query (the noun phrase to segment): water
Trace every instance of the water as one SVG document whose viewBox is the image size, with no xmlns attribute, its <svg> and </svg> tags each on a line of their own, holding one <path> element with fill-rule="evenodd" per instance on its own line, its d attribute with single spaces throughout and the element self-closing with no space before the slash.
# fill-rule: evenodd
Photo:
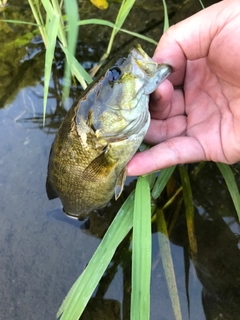
<svg viewBox="0 0 240 320">
<path fill-rule="evenodd" d="M 0 232 L 0 319 L 28 320 L 53 319 L 61 303 L 71 286 L 87 264 L 117 209 L 114 202 L 103 217 L 92 215 L 90 228 L 85 223 L 70 219 L 61 212 L 61 202 L 57 199 L 49 202 L 45 192 L 45 183 L 49 150 L 57 128 L 66 113 L 61 101 L 62 53 L 57 51 L 57 61 L 53 68 L 53 73 L 48 104 L 46 127 L 42 128 L 42 110 L 44 51 L 42 42 L 33 33 L 30 27 L 13 25 L 0 22 L 1 38 L 0 68 Z M 195 180 L 191 180 L 193 190 L 195 207 L 196 234 L 198 243 L 198 254 L 195 261 L 189 260 L 189 253 L 184 212 L 182 211 L 171 236 L 171 247 L 183 319 L 197 320 L 210 319 L 239 319 L 239 276 L 240 272 L 239 237 L 239 226 L 236 222 L 234 209 L 223 180 L 214 164 L 207 164 Z M 81 319 L 128 319 L 130 299 L 131 254 L 129 250 L 130 240 L 126 239 L 119 249 Z M 159 252 L 156 233 L 153 226 L 153 262 L 151 296 L 151 320 L 173 320 L 174 316 Z M 84 39 L 78 50 L 78 59 L 90 68 L 98 60 L 106 47 L 109 30 L 104 28 L 104 35 L 94 32 L 92 37 L 83 34 Z M 0 18 L 19 19 L 28 20 L 31 15 L 26 2 L 19 6 L 17 1 L 11 1 L 7 9 L 0 13 Z M 154 7 L 156 3 L 148 1 L 148 13 L 140 6 L 138 13 L 144 11 L 142 21 L 149 19 L 148 24 L 156 17 Z M 184 11 L 180 11 L 179 16 L 172 11 L 177 5 L 172 4 L 169 11 L 174 20 L 181 19 Z M 68 105 L 79 95 L 79 87 L 73 87 Z M 188 11 L 186 15 L 200 9 L 187 3 Z M 156 40 L 160 33 L 159 26 L 151 31 Z M 116 12 L 118 6 L 112 4 L 113 12 L 107 11 L 106 18 Z M 127 195 L 131 185 L 124 190 L 123 198 Z M 239 182 L 238 166 L 234 169 Z M 119 43 L 126 41 L 121 34 Z M 196 166 L 189 166 L 190 173 Z M 169 208 L 169 217 L 174 208 Z M 137 30 L 142 30 L 146 26 L 140 26 Z M 87 5 L 82 5 L 88 13 Z M 176 172 L 176 185 L 179 180 Z M 100 12 L 93 9 L 92 14 Z M 28 31 L 28 38 L 24 36 Z"/>
</svg>

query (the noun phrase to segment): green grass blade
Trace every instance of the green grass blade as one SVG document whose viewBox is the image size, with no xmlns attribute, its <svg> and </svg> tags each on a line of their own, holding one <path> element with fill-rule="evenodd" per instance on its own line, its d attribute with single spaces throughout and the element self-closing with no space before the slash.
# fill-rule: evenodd
<svg viewBox="0 0 240 320">
<path fill-rule="evenodd" d="M 58 30 L 58 36 L 60 40 L 64 46 L 67 46 L 66 36 L 65 35 L 63 23 L 62 19 L 62 15 L 60 6 L 57 0 L 51 0 L 53 1 L 47 0 L 41 0 L 42 5 L 43 5 L 47 15 L 47 17 L 46 24 L 48 28 L 48 23 L 51 19 L 53 15 L 58 15 L 60 16 Z"/>
<path fill-rule="evenodd" d="M 46 107 L 47 103 L 48 91 L 50 82 L 52 65 L 54 57 L 54 54 L 57 36 L 60 16 L 58 15 L 53 15 L 50 20 L 48 29 L 47 34 L 47 42 L 48 44 L 46 49 L 45 60 L 45 68 L 44 89 L 44 96 L 43 117 L 43 125 L 45 122 Z"/>
<path fill-rule="evenodd" d="M 71 63 L 70 67 L 73 74 L 78 80 L 81 84 L 84 90 L 86 87 L 86 85 L 85 81 L 86 81 L 89 85 L 92 81 L 92 79 L 90 76 L 77 60 L 74 56 L 72 56 L 68 49 L 64 47 L 60 44 L 61 48 L 65 54 L 66 58 L 69 59 L 70 59 Z M 84 82 L 83 79 L 85 79 L 85 80 Z"/>
<path fill-rule="evenodd" d="M 51 0 L 51 1 L 53 5 L 53 9 L 55 13 L 60 15 L 60 21 L 59 25 L 58 36 L 60 40 L 65 47 L 67 47 L 66 33 L 65 32 L 64 27 L 63 18 L 60 5 L 58 1 L 59 0 Z M 43 0 L 46 1 L 50 1 L 48 0 Z"/>
<path fill-rule="evenodd" d="M 148 179 L 148 177 L 139 177 L 137 183 L 135 194 L 133 225 L 132 255 L 132 287 L 131 310 L 131 320 L 148 320 L 150 316 L 150 288 L 151 266 L 151 212 L 150 189 Z"/>
<path fill-rule="evenodd" d="M 56 14 L 54 11 L 52 4 L 50 0 L 41 0 L 42 5 L 43 5 L 46 12 L 49 18 L 50 20 L 51 18 L 54 14 Z M 60 13 L 56 13 L 58 14 Z"/>
<path fill-rule="evenodd" d="M 78 22 L 78 25 L 83 26 L 81 25 L 86 25 L 91 24 L 109 26 L 107 27 L 115 28 L 119 31 L 123 32 L 128 34 L 146 41 L 155 44 L 156 46 L 158 42 L 148 37 L 135 32 L 134 32 L 124 29 L 116 27 L 115 24 L 107 20 L 101 19 L 85 19 Z"/>
<path fill-rule="evenodd" d="M 162 191 L 166 185 L 176 167 L 177 166 L 174 166 L 161 170 L 158 178 L 153 188 L 152 193 L 152 197 L 155 199 L 157 199 L 160 195 Z"/>
<path fill-rule="evenodd" d="M 64 1 L 67 17 L 67 28 L 68 44 L 68 48 L 71 54 L 72 54 L 74 57 L 76 48 L 78 35 L 78 22 L 79 18 L 78 11 L 78 6 L 76 1 L 75 0 L 69 1 L 70 0 L 66 0 Z"/>
<path fill-rule="evenodd" d="M 132 227 L 133 221 L 134 192 L 132 192 L 122 206 L 119 211 L 106 233 L 100 244 L 80 277 L 76 281 L 63 302 L 58 312 L 57 317 L 59 317 L 62 313 L 61 320 L 78 320 L 91 296 L 110 262 L 118 246 L 125 237 Z"/>
<path fill-rule="evenodd" d="M 116 25 L 120 28 L 126 19 L 135 2 L 135 0 L 124 0 L 122 3 L 122 5 L 119 11 L 119 13 L 116 20 Z"/>
<path fill-rule="evenodd" d="M 164 11 L 164 25 L 163 32 L 167 32 L 166 31 L 169 27 L 169 22 L 168 15 L 167 6 L 165 0 L 162 0 Z"/>
<path fill-rule="evenodd" d="M 180 320 L 182 319 L 179 299 L 176 281 L 173 263 L 171 253 L 170 243 L 169 241 L 166 223 L 163 211 L 162 209 L 157 209 L 157 215 L 156 213 L 157 218 L 158 238 L 161 256 L 165 275 L 170 296 L 175 317 L 176 320 Z"/>
<path fill-rule="evenodd" d="M 30 6 L 34 17 L 36 21 L 39 28 L 39 30 L 41 34 L 45 47 L 47 46 L 47 40 L 46 40 L 47 38 L 46 29 L 44 25 L 42 23 L 42 18 L 39 14 L 38 10 L 36 10 L 36 8 L 35 4 L 33 0 L 28 0 L 28 2 Z"/>
<path fill-rule="evenodd" d="M 147 180 L 149 184 L 150 189 L 152 188 L 156 180 L 156 172 L 152 172 L 152 173 L 145 175 L 142 176 L 145 177 Z"/>
<path fill-rule="evenodd" d="M 221 163 L 217 162 L 219 163 L 216 163 L 223 177 L 224 178 L 233 202 L 238 216 L 239 222 L 240 220 L 240 196 L 238 187 L 235 180 L 234 175 L 230 166 L 226 164 Z"/>
<path fill-rule="evenodd" d="M 183 191 L 183 198 L 186 210 L 186 217 L 188 233 L 189 243 L 190 248 L 191 250 L 193 260 L 195 258 L 194 257 L 197 252 L 197 243 L 195 235 L 194 220 L 194 207 L 193 203 L 191 186 L 187 170 L 186 169 L 183 165 L 179 165 L 178 167 L 179 169 Z"/>
<path fill-rule="evenodd" d="M 67 41 L 68 45 L 67 47 L 70 54 L 67 59 L 67 63 L 65 63 L 64 77 L 64 81 L 63 98 L 67 98 L 69 94 L 71 83 L 71 76 L 70 67 L 72 63 L 72 56 L 75 56 L 78 34 L 78 22 L 79 18 L 78 13 L 78 6 L 76 1 L 74 0 L 70 1 L 68 0 L 64 0 L 65 8 L 67 16 Z"/>
<path fill-rule="evenodd" d="M 116 19 L 115 24 L 116 28 L 113 29 L 112 32 L 109 42 L 107 50 L 107 54 L 109 54 L 111 50 L 115 36 L 123 24 L 133 6 L 135 2 L 135 0 L 123 0 L 119 11 Z"/>
<path fill-rule="evenodd" d="M 199 0 L 200 6 L 201 4 L 202 9 L 206 8 L 205 7 L 202 1 L 200 0 Z"/>
<path fill-rule="evenodd" d="M 1 19 L 0 18 L 0 22 L 12 23 L 15 24 L 25 24 L 34 26 L 38 27 L 40 26 L 36 23 L 29 22 L 25 21 L 17 20 Z"/>
</svg>

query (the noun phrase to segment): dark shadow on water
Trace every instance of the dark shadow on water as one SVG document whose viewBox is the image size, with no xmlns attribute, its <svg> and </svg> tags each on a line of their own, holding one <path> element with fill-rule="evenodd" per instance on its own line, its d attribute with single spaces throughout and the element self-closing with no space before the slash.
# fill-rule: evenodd
<svg viewBox="0 0 240 320">
<path fill-rule="evenodd" d="M 196 257 L 193 262 L 194 267 L 198 278 L 202 285 L 202 303 L 206 319 L 238 319 L 240 308 L 239 304 L 240 300 L 240 293 L 239 289 L 240 283 L 239 273 L 240 269 L 240 254 L 238 246 L 239 241 L 235 234 L 231 232 L 228 226 L 219 215 L 213 219 L 209 217 L 205 218 L 195 211 L 195 227 L 198 250 Z M 177 245 L 183 246 L 186 250 L 188 259 L 190 259 L 187 237 L 186 220 L 183 215 L 177 223 L 176 229 L 174 231 L 171 240 Z M 191 306 L 191 294 L 189 301 Z"/>
</svg>

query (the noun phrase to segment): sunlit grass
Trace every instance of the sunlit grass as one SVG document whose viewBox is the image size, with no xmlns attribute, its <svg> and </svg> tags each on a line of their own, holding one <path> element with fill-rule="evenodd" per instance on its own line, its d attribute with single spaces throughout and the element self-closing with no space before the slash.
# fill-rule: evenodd
<svg viewBox="0 0 240 320">
<path fill-rule="evenodd" d="M 51 75 L 52 65 L 54 61 L 54 50 L 58 41 L 66 57 L 67 62 L 65 65 L 63 95 L 64 99 L 68 97 L 69 91 L 71 84 L 71 77 L 75 77 L 79 82 L 84 90 L 87 86 L 93 80 L 78 61 L 74 58 L 76 48 L 78 33 L 78 27 L 81 26 L 90 24 L 107 26 L 113 29 L 106 52 L 101 59 L 104 60 L 109 56 L 116 34 L 120 31 L 156 45 L 157 42 L 148 37 L 132 31 L 121 28 L 128 14 L 133 6 L 135 1 L 131 0 L 124 0 L 121 5 L 119 12 L 114 23 L 103 19 L 89 19 L 81 20 L 78 13 L 77 1 L 64 1 L 66 14 L 63 14 L 62 1 L 55 0 L 49 1 L 51 0 L 28 0 L 30 6 L 36 23 L 26 21 L 12 20 L 1 20 L 9 23 L 20 24 L 28 24 L 38 27 L 40 33 L 46 48 L 44 76 L 43 125 L 45 122 L 45 118 L 47 106 L 47 101 L 50 79 L 49 75 Z M 45 9 L 45 15 L 43 12 L 42 7 Z"/>
<path fill-rule="evenodd" d="M 112 31 L 108 46 L 106 53 L 108 55 L 109 55 L 112 48 L 113 42 L 116 35 L 119 30 L 123 24 L 127 17 L 135 2 L 135 0 L 123 0 L 121 4 L 121 6 L 119 10 L 115 21 L 115 25 Z"/>
<path fill-rule="evenodd" d="M 49 89 L 50 79 L 56 43 L 59 40 L 63 48 L 66 48 L 65 55 L 66 53 L 67 62 L 65 65 L 64 80 L 63 97 L 67 97 L 71 83 L 71 73 L 76 77 L 81 84 L 83 88 L 87 88 L 85 74 L 81 74 L 82 69 L 77 68 L 78 72 L 76 72 L 76 65 L 74 68 L 72 62 L 75 52 L 78 35 L 78 29 L 77 24 L 79 19 L 78 16 L 78 7 L 76 1 L 64 1 L 67 18 L 66 17 L 67 32 L 66 29 L 65 22 L 63 18 L 62 9 L 62 4 L 55 0 L 42 0 L 41 3 L 45 10 L 45 18 L 42 14 L 42 11 L 40 7 L 40 2 L 37 0 L 28 0 L 33 14 L 44 42 L 46 48 L 45 63 L 44 95 L 43 116 L 43 125 L 45 122 L 45 117 L 47 105 L 48 89 Z"/>
<path fill-rule="evenodd" d="M 45 61 L 45 66 L 44 71 L 45 69 L 44 82 L 44 98 L 43 115 L 44 115 L 43 119 L 43 123 L 45 123 L 45 118 L 47 102 L 48 92 L 51 76 L 52 62 L 54 58 L 54 53 L 58 30 L 58 25 L 60 20 L 60 16 L 58 15 L 52 15 L 51 19 L 49 21 L 49 26 L 47 32 L 47 40 L 48 44 L 46 48 Z"/>
<path fill-rule="evenodd" d="M 122 31 L 149 42 L 156 43 L 155 41 L 147 37 L 121 28 L 121 27 L 128 15 L 135 1 L 131 0 L 124 0 L 122 3 L 115 21 L 115 23 L 106 20 L 98 19 L 92 19 L 80 20 L 78 13 L 78 8 L 77 1 L 64 1 L 66 15 L 63 15 L 62 8 L 62 1 L 61 3 L 56 0 L 40 0 L 45 10 L 45 19 L 43 16 L 39 0 L 28 0 L 34 17 L 38 26 L 46 48 L 45 67 L 44 95 L 43 116 L 43 123 L 44 125 L 47 105 L 48 90 L 50 81 L 49 74 L 51 74 L 51 68 L 54 59 L 53 50 L 56 45 L 56 41 L 59 41 L 63 51 L 65 53 L 67 62 L 65 65 L 63 98 L 67 98 L 68 96 L 71 83 L 71 76 L 76 77 L 84 90 L 92 80 L 79 63 L 76 64 L 75 53 L 78 35 L 78 26 L 89 24 L 104 25 L 113 28 L 108 47 L 103 57 L 103 60 L 107 58 L 112 48 L 113 42 L 117 32 Z"/>
</svg>

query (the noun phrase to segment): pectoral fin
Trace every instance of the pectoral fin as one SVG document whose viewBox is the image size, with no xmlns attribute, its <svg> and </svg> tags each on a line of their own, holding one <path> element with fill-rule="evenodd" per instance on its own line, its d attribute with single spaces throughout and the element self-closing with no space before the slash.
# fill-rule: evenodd
<svg viewBox="0 0 240 320">
<path fill-rule="evenodd" d="M 53 147 L 53 146 L 52 144 L 49 156 L 48 170 L 46 182 L 45 188 L 46 186 L 46 192 L 49 200 L 51 200 L 57 198 L 58 198 L 58 196 L 50 180 L 49 176 L 50 164 L 51 158 Z"/>
<path fill-rule="evenodd" d="M 100 179 L 108 176 L 111 172 L 115 166 L 117 162 L 113 162 L 108 160 L 108 154 L 107 156 L 108 148 L 109 147 L 105 148 L 103 152 L 92 161 L 83 172 L 83 178 L 90 181 L 95 181 L 96 179 Z"/>
<path fill-rule="evenodd" d="M 49 200 L 51 200 L 57 198 L 58 198 L 58 196 L 51 183 L 49 180 L 48 176 L 46 182 L 46 192 Z"/>
<path fill-rule="evenodd" d="M 117 200 L 120 196 L 123 190 L 124 185 L 126 178 L 126 169 L 124 168 L 121 172 L 119 176 L 118 177 L 115 187 L 115 200 Z"/>
</svg>

